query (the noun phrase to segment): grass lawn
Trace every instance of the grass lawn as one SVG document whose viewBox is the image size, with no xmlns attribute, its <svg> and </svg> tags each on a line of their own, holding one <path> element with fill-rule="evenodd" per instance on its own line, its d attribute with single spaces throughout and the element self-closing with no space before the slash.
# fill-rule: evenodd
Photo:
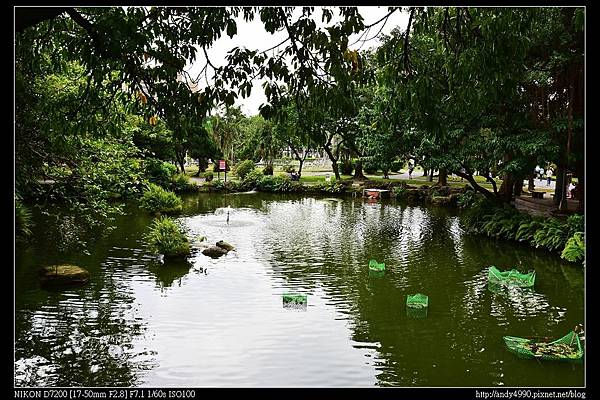
<svg viewBox="0 0 600 400">
<path fill-rule="evenodd" d="M 302 183 L 310 183 L 325 182 L 326 180 L 326 176 L 324 175 L 302 175 L 300 179 L 301 184 Z M 340 175 L 341 179 L 345 180 L 346 179 L 350 179 L 353 177 L 350 175 Z M 334 175 L 332 173 L 331 178 L 332 182 L 336 180 Z"/>
<path fill-rule="evenodd" d="M 389 179 L 381 178 L 382 174 L 372 175 L 364 175 L 371 181 L 378 184 L 403 181 L 411 185 L 425 185 L 429 186 L 438 182 L 436 176 L 431 183 L 427 176 L 420 176 L 415 173 L 422 173 L 422 169 L 418 166 L 413 172 L 413 179 Z M 299 181 L 302 183 L 312 184 L 326 181 L 326 175 L 309 175 L 310 173 L 321 172 L 329 172 L 331 177 L 331 181 L 335 182 L 335 176 L 328 165 L 317 167 L 307 167 L 303 168 L 303 174 Z M 468 185 L 468 181 L 449 175 L 447 181 L 449 186 L 462 187 Z M 481 186 L 491 191 L 493 188 L 491 184 L 487 182 L 485 177 L 481 176 L 475 176 L 475 181 Z M 197 166 L 193 165 L 186 168 L 185 173 L 189 176 L 195 176 L 198 170 Z M 274 175 L 288 175 L 288 173 L 284 172 L 280 166 L 275 167 Z M 230 172 L 227 177 L 227 180 L 239 181 L 239 178 Z M 552 192 L 553 189 L 541 187 L 536 187 L 536 191 Z M 341 174 L 341 179 L 345 180 L 352 179 L 352 175 L 345 175 Z M 495 179 L 498 190 L 503 181 L 499 179 Z M 220 180 L 224 180 L 224 174 L 220 172 Z M 407 172 L 403 169 L 396 173 L 402 174 Z M 214 173 L 214 180 L 218 180 L 217 173 Z M 210 165 L 206 171 L 212 171 L 212 165 Z M 298 163 L 291 162 L 289 164 L 296 164 Z M 391 174 L 396 174 L 392 171 Z"/>
</svg>

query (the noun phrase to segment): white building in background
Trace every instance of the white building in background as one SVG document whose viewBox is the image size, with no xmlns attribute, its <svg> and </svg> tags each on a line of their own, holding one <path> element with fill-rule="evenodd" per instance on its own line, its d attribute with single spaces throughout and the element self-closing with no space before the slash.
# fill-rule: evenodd
<svg viewBox="0 0 600 400">
<path fill-rule="evenodd" d="M 176 80 L 179 82 L 185 83 L 191 91 L 195 93 L 200 91 L 199 79 L 197 82 L 193 82 L 190 78 L 184 74 L 178 71 Z"/>
</svg>

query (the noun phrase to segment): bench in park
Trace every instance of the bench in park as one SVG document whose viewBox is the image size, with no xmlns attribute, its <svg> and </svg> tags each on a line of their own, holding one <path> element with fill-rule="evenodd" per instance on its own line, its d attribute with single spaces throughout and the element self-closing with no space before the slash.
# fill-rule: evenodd
<svg viewBox="0 0 600 400">
<path fill-rule="evenodd" d="M 533 198 L 543 199 L 544 197 L 544 192 L 532 191 L 531 194 Z"/>
<path fill-rule="evenodd" d="M 363 196 L 371 199 L 375 199 L 390 198 L 390 192 L 389 190 L 379 189 L 364 189 L 363 192 Z"/>
</svg>

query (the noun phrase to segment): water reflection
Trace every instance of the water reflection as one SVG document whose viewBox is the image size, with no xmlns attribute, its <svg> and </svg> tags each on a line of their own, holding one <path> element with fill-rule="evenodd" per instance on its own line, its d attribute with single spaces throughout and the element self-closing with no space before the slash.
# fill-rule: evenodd
<svg viewBox="0 0 600 400">
<path fill-rule="evenodd" d="M 157 283 L 162 290 L 166 289 L 173 285 L 181 287 L 182 283 L 182 279 L 190 272 L 192 265 L 189 261 L 181 259 L 166 259 L 161 262 L 157 262 L 153 265 L 149 266 L 149 270 L 156 276 Z"/>
<path fill-rule="evenodd" d="M 102 385 L 109 381 L 116 386 L 130 386 L 135 384 L 139 371 L 155 366 L 152 351 L 137 345 L 145 332 L 144 322 L 135 314 L 136 305 L 128 289 L 117 282 L 107 281 L 103 287 L 90 290 L 85 289 L 49 294 L 48 298 L 38 310 L 20 314 L 16 321 L 20 331 L 28 333 L 18 336 L 15 343 L 16 357 L 15 386 L 89 386 Z"/>
<path fill-rule="evenodd" d="M 334 200 L 258 194 L 229 196 L 203 195 L 186 196 L 182 222 L 190 238 L 205 236 L 207 245 L 224 239 L 237 249 L 215 260 L 196 252 L 185 262 L 159 262 L 142 238 L 151 217 L 133 212 L 121 219 L 118 229 L 88 257 L 71 253 L 68 261 L 89 266 L 93 276 L 90 286 L 62 292 L 44 292 L 33 279 L 36 264 L 64 260 L 52 251 L 51 241 L 31 249 L 20 249 L 17 257 L 16 384 L 81 385 L 215 386 L 479 386 L 502 385 L 524 386 L 582 385 L 583 368 L 519 363 L 505 350 L 501 338 L 505 334 L 552 336 L 581 322 L 583 315 L 583 274 L 555 256 L 515 243 L 502 242 L 463 233 L 458 214 L 439 208 L 414 207 L 388 200 L 370 204 L 360 199 Z M 538 273 L 535 290 L 496 291 L 487 284 L 487 265 L 517 265 L 519 261 Z M 410 315 L 405 304 L 407 293 L 426 292 L 434 305 L 424 317 Z M 304 293 L 311 297 L 307 307 L 288 308 L 280 296 L 284 293 Z M 386 273 L 374 277 L 367 266 L 370 258 L 386 263 Z"/>
</svg>

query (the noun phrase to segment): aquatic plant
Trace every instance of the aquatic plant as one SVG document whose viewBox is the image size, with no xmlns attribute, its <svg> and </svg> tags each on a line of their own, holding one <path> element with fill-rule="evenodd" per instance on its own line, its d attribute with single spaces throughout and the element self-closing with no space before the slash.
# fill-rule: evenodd
<svg viewBox="0 0 600 400">
<path fill-rule="evenodd" d="M 178 224 L 173 220 L 171 218 L 162 216 L 154 220 L 151 225 L 148 234 L 146 235 L 146 239 L 149 243 L 151 248 L 155 251 L 162 254 L 166 257 L 181 257 L 190 254 L 190 245 L 187 238 Z"/>
<path fill-rule="evenodd" d="M 151 212 L 157 212 L 169 214 L 175 214 L 182 211 L 182 201 L 175 193 L 168 191 L 157 185 L 150 183 L 147 190 L 143 194 L 142 198 L 140 200 L 140 206 L 145 209 Z"/>
</svg>

